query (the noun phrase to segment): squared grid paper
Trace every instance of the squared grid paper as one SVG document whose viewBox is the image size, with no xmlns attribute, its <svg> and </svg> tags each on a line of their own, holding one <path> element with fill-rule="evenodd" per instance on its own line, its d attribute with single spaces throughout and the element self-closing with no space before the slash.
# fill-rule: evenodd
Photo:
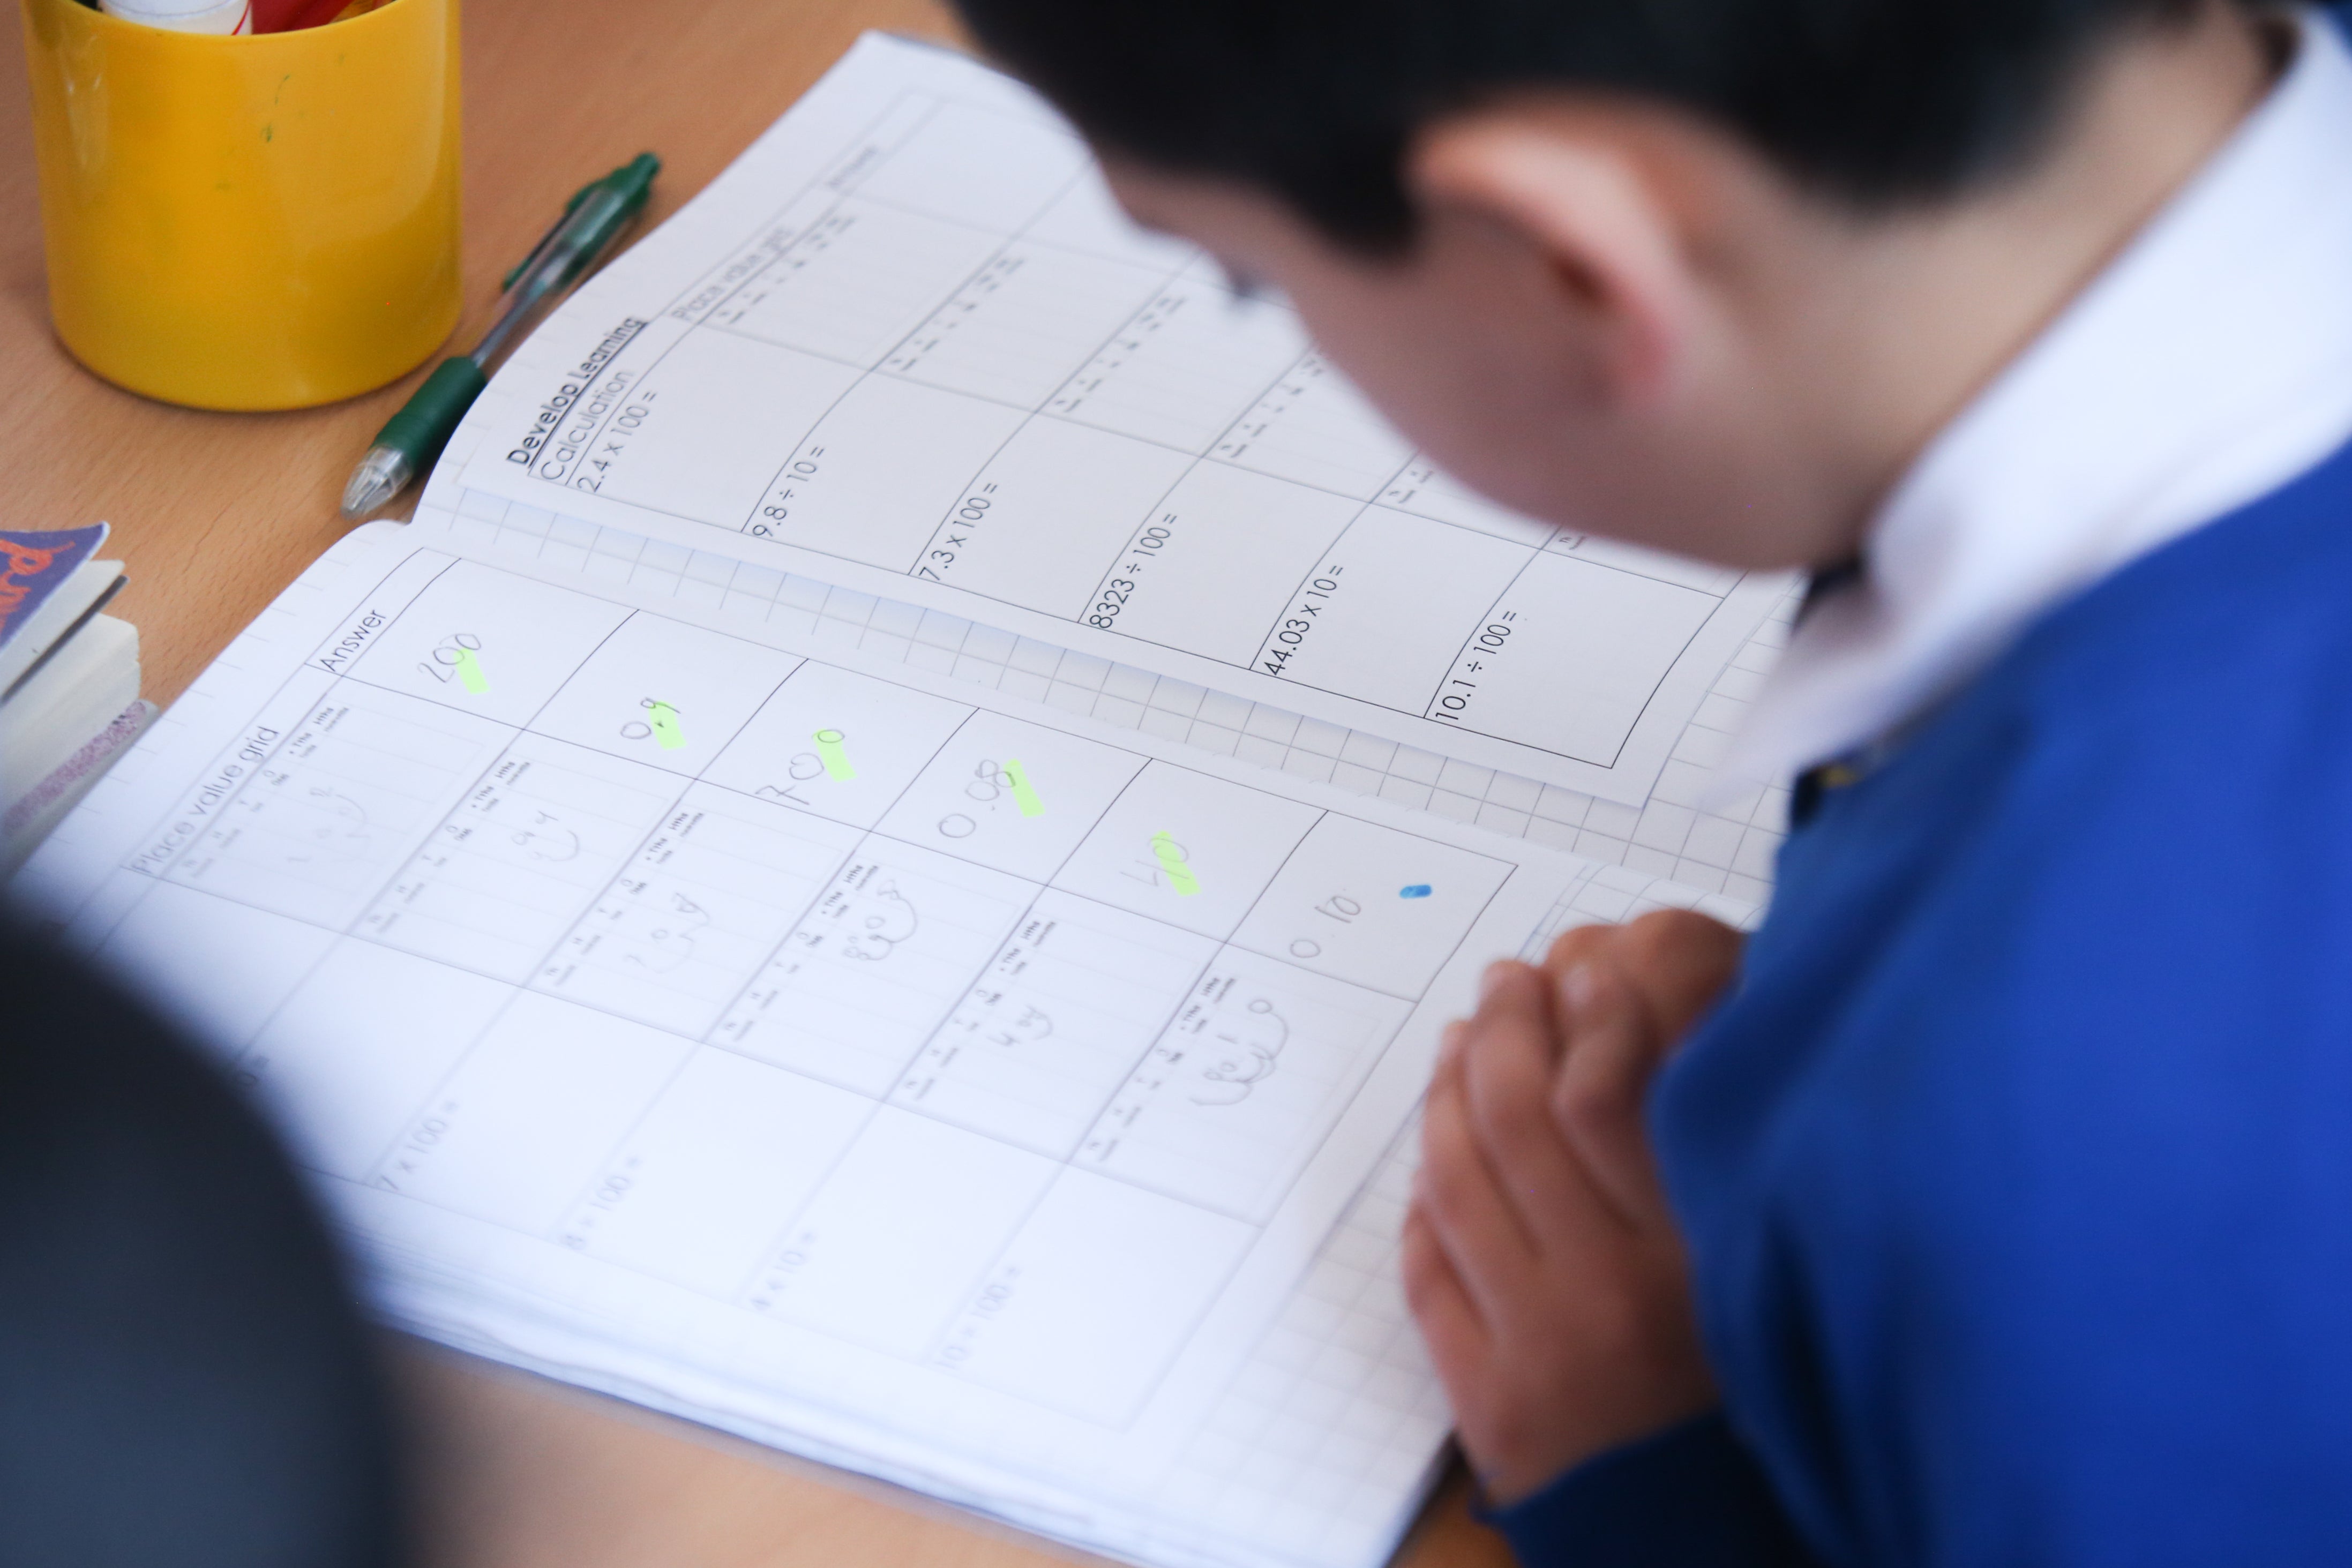
<svg viewBox="0 0 2352 1568">
<path fill-rule="evenodd" d="M 1214 1511 L 1232 1528 L 1303 1563 L 1360 1562 L 1374 1554 L 1402 1521 L 1398 1511 L 1412 1504 L 1452 1423 L 1442 1389 L 1404 1301 L 1397 1256 L 1419 1155 L 1420 1125 L 1410 1122 L 1321 1249 L 1280 1313 L 1165 1478 L 1164 1504 L 1172 1512 Z"/>
<path fill-rule="evenodd" d="M 781 623 L 801 632 L 1200 748 L 1381 799 L 1759 906 L 1769 901 L 1774 857 L 1785 832 L 1789 789 L 1759 786 L 1709 810 L 1701 807 L 1716 765 L 1792 628 L 1802 591 L 1794 588 L 1724 670 L 1677 743 L 1647 802 L 1638 809 L 1491 769 L 942 613 L 547 511 L 467 487 L 449 509 L 437 485 L 419 509 L 417 520 L 491 549 L 536 559 L 725 612 Z"/>
<path fill-rule="evenodd" d="M 1382 1505 L 1418 1482 L 1452 1419 L 1402 1292 L 1398 1263 L 1402 1228 L 1419 1157 L 1420 1126 L 1417 1115 L 1393 1142 L 1370 1182 L 1336 1225 L 1286 1303 L 1165 1480 L 1167 1503 L 1176 1511 L 1214 1511 L 1304 1561 L 1360 1559 L 1379 1545 Z M 1626 921 L 1660 907 L 1693 907 L 1736 924 L 1751 925 L 1759 913 L 1720 895 L 1704 898 L 1625 867 L 1599 866 L 1563 892 L 1520 956 L 1538 962 L 1552 938 L 1571 925 Z"/>
<path fill-rule="evenodd" d="M 1517 956 L 1526 963 L 1540 965 L 1555 937 L 1574 926 L 1624 924 L 1657 910 L 1671 908 L 1692 909 L 1744 930 L 1752 930 L 1761 918 L 1764 906 L 1724 894 L 1703 894 L 1684 884 L 1617 865 L 1596 864 L 1570 883 L 1532 933 Z"/>
</svg>

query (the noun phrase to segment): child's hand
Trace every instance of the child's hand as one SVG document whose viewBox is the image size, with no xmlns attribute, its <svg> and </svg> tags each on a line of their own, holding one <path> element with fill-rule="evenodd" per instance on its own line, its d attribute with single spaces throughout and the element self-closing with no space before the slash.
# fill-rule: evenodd
<svg viewBox="0 0 2352 1568">
<path fill-rule="evenodd" d="M 1642 1117 L 1643 1090 L 1659 1061 L 1732 976 L 1741 939 L 1729 928 L 1698 915 L 1670 911 L 1620 927 L 1589 927 L 1560 937 L 1542 971 L 1514 963 L 1493 967 L 1476 1017 L 1450 1026 L 1425 1109 L 1423 1162 L 1404 1232 L 1403 1270 L 1408 1297 L 1453 1401 L 1461 1442 L 1491 1498 L 1505 1504 L 1528 1495 L 1575 1463 L 1703 1410 L 1714 1398 L 1690 1301 L 1684 1252 L 1655 1171 Z"/>
</svg>

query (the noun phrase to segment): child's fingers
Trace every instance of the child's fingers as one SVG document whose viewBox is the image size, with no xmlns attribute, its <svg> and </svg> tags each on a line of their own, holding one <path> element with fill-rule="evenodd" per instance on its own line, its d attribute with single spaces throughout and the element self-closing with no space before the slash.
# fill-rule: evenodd
<svg viewBox="0 0 2352 1568">
<path fill-rule="evenodd" d="M 1598 1236 L 1617 1232 L 1619 1220 L 1571 1150 L 1549 1104 L 1560 1070 L 1561 1050 L 1550 985 L 1541 972 L 1524 966 L 1498 966 L 1460 1055 L 1460 1070 L 1475 1132 L 1500 1186 L 1527 1232 L 1552 1257 L 1589 1254 Z"/>
<path fill-rule="evenodd" d="M 1665 1043 L 1634 991 L 1613 964 L 1603 961 L 1579 965 L 1560 982 L 1560 1007 L 1570 1046 L 1549 1095 L 1550 1116 L 1591 1179 L 1623 1221 L 1644 1229 L 1670 1220 L 1643 1115 L 1645 1092 Z"/>
<path fill-rule="evenodd" d="M 1405 1297 L 1442 1378 L 1451 1389 L 1456 1387 L 1487 1369 L 1491 1336 L 1421 1207 L 1417 1203 L 1408 1209 L 1402 1238 L 1401 1270 Z"/>
<path fill-rule="evenodd" d="M 1694 912 L 1669 909 L 1653 912 L 1623 925 L 1598 925 L 1571 929 L 1556 939 L 1543 967 L 1559 982 L 1579 966 L 1597 962 L 1614 962 L 1634 988 L 1668 1043 L 1675 1042 L 1717 999 L 1736 974 L 1745 939 L 1733 928 Z"/>
<path fill-rule="evenodd" d="M 1580 964 L 1592 961 L 1612 949 L 1621 939 L 1626 927 L 1612 924 L 1595 924 L 1569 930 L 1556 937 L 1547 954 L 1543 968 L 1557 981 Z"/>
<path fill-rule="evenodd" d="M 1434 1071 L 1445 1071 L 1457 1063 L 1471 1026 L 1467 1019 L 1456 1019 L 1445 1025 L 1442 1034 Z"/>
<path fill-rule="evenodd" d="M 1469 1109 L 1459 1061 L 1434 1076 L 1423 1111 L 1423 1160 L 1415 1179 L 1415 1200 L 1470 1297 L 1487 1322 L 1503 1321 L 1513 1301 L 1528 1290 L 1534 1276 L 1535 1244 L 1513 1205 L 1507 1199 L 1486 1158 Z M 1464 1055 L 1476 1051 L 1475 1037 Z"/>
<path fill-rule="evenodd" d="M 1668 1046 L 1678 1042 L 1694 1023 L 1709 1009 L 1736 975 L 1744 944 L 1742 935 L 1720 922 L 1687 910 L 1663 910 L 1651 913 L 1623 927 L 1613 955 L 1623 975 L 1633 980 L 1648 1013 Z"/>
</svg>

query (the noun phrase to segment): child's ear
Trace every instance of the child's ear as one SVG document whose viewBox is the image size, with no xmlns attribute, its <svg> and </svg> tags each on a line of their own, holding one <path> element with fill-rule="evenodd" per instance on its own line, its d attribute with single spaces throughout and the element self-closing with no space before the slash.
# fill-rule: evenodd
<svg viewBox="0 0 2352 1568">
<path fill-rule="evenodd" d="M 1607 134 L 1607 110 L 1570 118 L 1532 108 L 1491 110 L 1443 120 L 1422 134 L 1409 154 L 1406 178 L 1418 205 L 1433 224 L 1467 219 L 1500 230 L 1541 270 L 1557 319 L 1552 325 L 1581 360 L 1591 394 L 1611 413 L 1638 413 L 1671 401 L 1696 368 L 1705 309 L 1704 292 L 1673 204 L 1623 141 Z"/>
</svg>

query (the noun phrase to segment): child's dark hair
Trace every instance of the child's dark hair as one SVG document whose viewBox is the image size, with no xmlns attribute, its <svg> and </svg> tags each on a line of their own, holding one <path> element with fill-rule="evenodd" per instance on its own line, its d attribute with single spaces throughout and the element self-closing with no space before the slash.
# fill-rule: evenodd
<svg viewBox="0 0 2352 1568">
<path fill-rule="evenodd" d="M 1277 193 L 1330 235 L 1365 249 L 1397 249 L 1415 226 L 1400 171 L 1408 139 L 1427 120 L 1512 88 L 1558 86 L 1657 98 L 1695 111 L 1744 136 L 1806 184 L 1866 209 L 1950 194 L 2023 157 L 2059 107 L 2074 68 L 2097 43 L 2127 26 L 2163 24 L 2197 12 L 2199 0 L 957 0 L 981 42 L 1108 147 L 1163 168 L 1235 178 Z"/>
</svg>

